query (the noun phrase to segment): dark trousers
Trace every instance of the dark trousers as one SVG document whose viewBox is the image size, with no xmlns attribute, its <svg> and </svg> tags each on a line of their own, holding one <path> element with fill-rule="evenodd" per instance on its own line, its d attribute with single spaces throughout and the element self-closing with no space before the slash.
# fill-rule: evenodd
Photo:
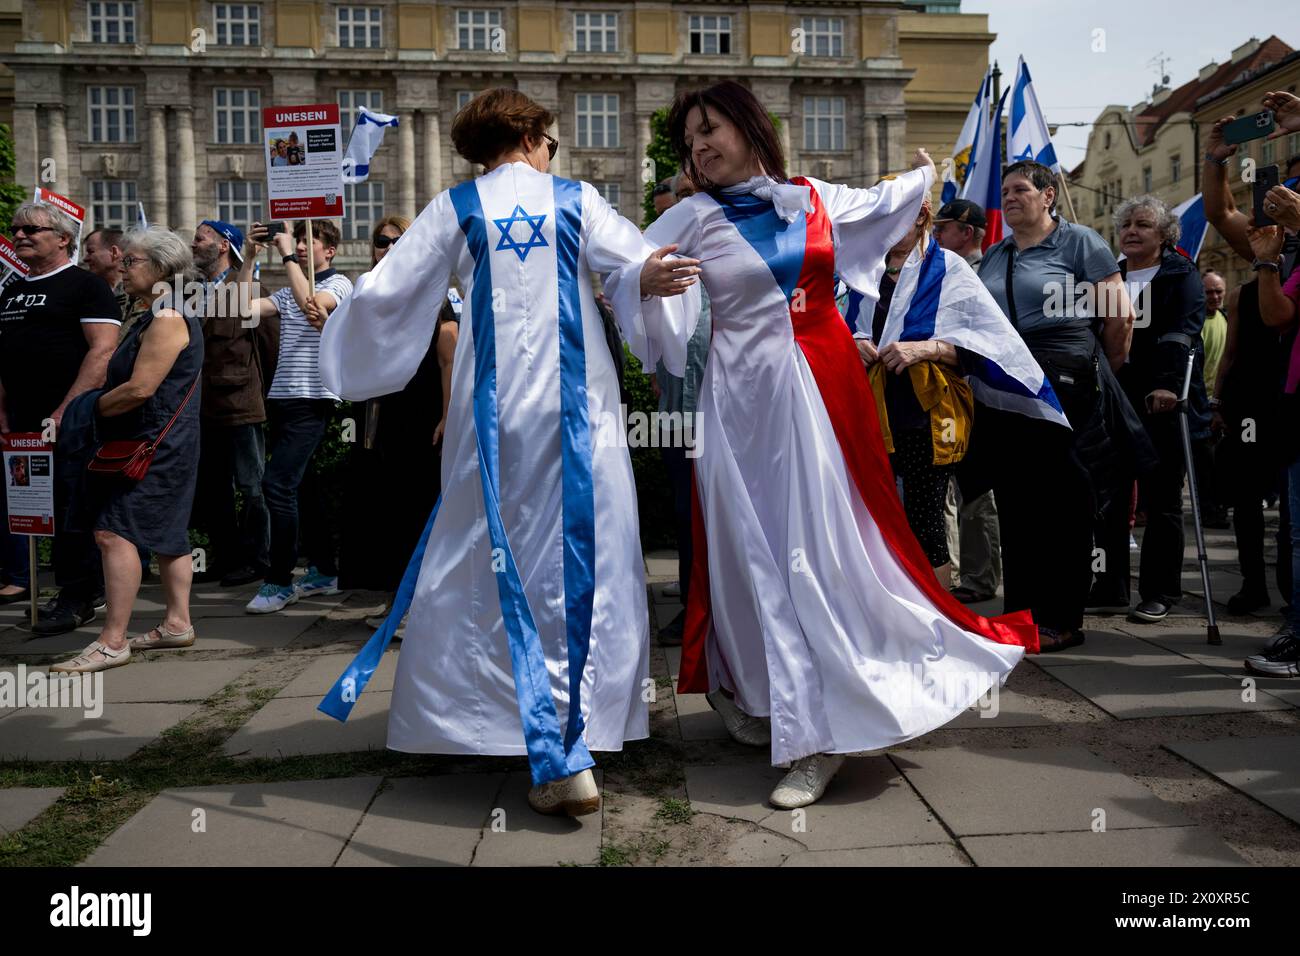
<svg viewBox="0 0 1300 956">
<path fill-rule="evenodd" d="M 661 447 L 661 453 L 667 473 L 673 496 L 675 527 L 679 556 L 679 575 L 681 602 L 684 607 L 687 603 L 693 556 L 692 528 L 691 519 L 692 493 L 691 481 L 693 460 L 686 457 L 687 449 L 678 445 Z"/>
<path fill-rule="evenodd" d="M 970 449 L 957 471 L 964 498 L 975 497 L 991 487 L 997 502 L 1003 566 L 1004 610 L 1008 612 L 1029 608 L 1037 625 L 1063 630 L 1080 629 L 1091 580 L 1091 556 L 1093 497 L 1089 476 L 1073 447 L 1073 433 L 1054 424 L 977 404 Z"/>
<path fill-rule="evenodd" d="M 1139 478 L 1139 498 L 1143 503 L 1147 517 L 1143 538 L 1139 570 L 1139 594 L 1142 600 L 1174 604 L 1181 598 L 1184 539 L 1182 499 L 1186 470 L 1178 419 L 1172 413 L 1162 417 L 1143 415 L 1144 423 L 1158 454 L 1159 463 L 1151 473 Z M 1128 552 L 1126 539 L 1123 553 L 1127 559 Z"/>
<path fill-rule="evenodd" d="M 325 434 L 335 404 L 329 399 L 268 399 L 267 406 L 270 435 L 269 457 L 263 479 L 263 494 L 270 517 L 270 560 L 265 582 L 282 586 L 291 585 L 298 554 L 299 530 L 299 491 L 311 459 Z M 331 573 L 334 560 L 329 555 L 311 555 L 312 561 L 323 573 Z"/>
<path fill-rule="evenodd" d="M 1220 497 L 1216 461 L 1216 448 L 1219 441 L 1212 437 L 1192 438 L 1193 463 L 1197 487 L 1199 504 L 1203 520 L 1226 517 L 1224 510 L 1225 504 Z"/>
<path fill-rule="evenodd" d="M 229 571 L 244 567 L 267 569 L 270 562 L 270 519 L 262 487 L 266 463 L 264 431 L 261 423 L 228 426 L 203 422 L 201 430 L 200 464 L 192 524 L 208 531 L 212 554 L 209 560 L 210 570 Z M 243 501 L 237 509 L 236 490 Z"/>
<path fill-rule="evenodd" d="M 1278 453 L 1271 443 L 1259 440 L 1243 441 L 1243 431 L 1238 416 L 1229 419 L 1227 431 L 1217 450 L 1217 458 L 1227 503 L 1231 505 L 1238 558 L 1243 578 L 1243 591 L 1257 594 L 1267 592 L 1264 553 L 1265 525 L 1262 501 L 1279 487 Z M 1278 536 L 1277 581 L 1283 596 L 1290 594 L 1291 572 L 1291 554 L 1284 483 L 1281 504 L 1282 520 Z M 1255 438 L 1270 435 L 1265 425 L 1261 425 Z"/>
<path fill-rule="evenodd" d="M 59 452 L 57 443 L 54 461 L 55 534 L 53 539 L 55 580 L 59 590 L 58 603 L 66 605 L 81 605 L 104 593 L 104 582 L 101 555 L 92 531 L 68 531 L 69 508 L 72 492 L 81 477 L 74 464 L 69 462 Z"/>
<path fill-rule="evenodd" d="M 30 581 L 28 554 L 28 536 L 8 533 L 7 498 L 0 487 L 0 586 L 13 585 L 22 588 L 29 587 Z"/>
</svg>

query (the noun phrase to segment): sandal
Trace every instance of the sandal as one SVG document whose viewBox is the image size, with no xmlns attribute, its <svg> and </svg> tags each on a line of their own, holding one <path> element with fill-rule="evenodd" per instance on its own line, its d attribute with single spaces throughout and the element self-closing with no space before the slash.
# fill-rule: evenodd
<svg viewBox="0 0 1300 956">
<path fill-rule="evenodd" d="M 131 638 L 129 645 L 132 650 L 142 650 L 180 648 L 189 647 L 195 643 L 196 636 L 193 624 L 183 632 L 175 633 L 168 631 L 160 624 L 150 630 L 146 636 Z"/>
<path fill-rule="evenodd" d="M 79 655 L 67 661 L 49 667 L 50 673 L 70 674 L 91 673 L 129 664 L 132 655 L 130 646 L 114 651 L 101 642 L 97 641 L 90 645 Z M 99 660 L 93 656 L 99 653 Z"/>
<path fill-rule="evenodd" d="M 1071 630 L 1061 631 L 1048 627 L 1039 627 L 1040 643 L 1039 653 L 1049 653 L 1061 651 L 1083 644 L 1085 640 L 1084 632 L 1080 630 Z"/>
</svg>

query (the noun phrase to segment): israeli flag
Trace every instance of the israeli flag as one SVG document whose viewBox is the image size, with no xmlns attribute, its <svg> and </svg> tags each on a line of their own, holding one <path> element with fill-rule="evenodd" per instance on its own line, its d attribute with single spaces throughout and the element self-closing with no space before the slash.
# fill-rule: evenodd
<svg viewBox="0 0 1300 956">
<path fill-rule="evenodd" d="M 372 157 L 382 143 L 385 129 L 398 126 L 398 117 L 372 111 L 363 106 L 358 106 L 357 120 L 351 135 L 343 162 L 343 183 L 354 184 L 366 181 Z"/>
<path fill-rule="evenodd" d="M 958 197 L 960 189 L 964 184 L 975 153 L 978 132 L 985 124 L 991 100 L 992 80 L 990 68 L 986 73 L 976 97 L 969 111 L 954 147 L 950 174 L 946 169 L 940 201 L 945 204 Z"/>
<path fill-rule="evenodd" d="M 1051 168 L 1056 173 L 1061 174 L 1061 168 L 1053 148 L 1049 131 L 1035 93 L 1027 66 L 1022 55 L 1019 59 L 1011 102 L 1010 126 L 1007 138 L 1007 159 L 1008 165 L 1023 160 L 1033 160 Z"/>
<path fill-rule="evenodd" d="M 964 369 L 975 398 L 987 406 L 1070 427 L 1049 380 L 989 292 L 963 258 L 931 241 L 925 255 L 914 249 L 900 272 L 878 348 L 896 341 L 942 340 L 970 353 L 974 365 Z M 859 329 L 870 335 L 870 320 L 868 316 L 865 329 L 859 319 Z"/>
</svg>

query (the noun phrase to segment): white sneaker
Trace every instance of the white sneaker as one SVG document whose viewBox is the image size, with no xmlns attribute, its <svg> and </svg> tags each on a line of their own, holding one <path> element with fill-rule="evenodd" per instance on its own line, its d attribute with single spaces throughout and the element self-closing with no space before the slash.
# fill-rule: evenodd
<svg viewBox="0 0 1300 956">
<path fill-rule="evenodd" d="M 300 594 L 291 586 L 280 586 L 268 583 L 262 586 L 252 600 L 247 604 L 245 609 L 247 613 L 261 614 L 277 612 L 290 604 L 295 603 L 299 600 Z"/>
<path fill-rule="evenodd" d="M 681 588 L 679 580 L 664 585 L 662 592 L 663 595 L 669 597 L 679 597 L 681 594 Z"/>
<path fill-rule="evenodd" d="M 838 754 L 814 754 L 795 761 L 793 767 L 773 791 L 769 798 L 770 803 L 779 809 L 794 809 L 810 805 L 821 798 L 827 786 L 845 761 L 845 756 Z"/>
<path fill-rule="evenodd" d="M 741 710 L 730 697 L 726 696 L 720 689 L 706 694 L 706 699 L 710 705 L 720 716 L 730 736 L 739 743 L 751 746 L 768 746 L 770 742 L 770 726 L 764 719 L 752 716 Z"/>
<path fill-rule="evenodd" d="M 594 813 L 600 809 L 601 799 L 591 770 L 587 769 L 557 781 L 548 782 L 531 788 L 528 795 L 528 803 L 537 812 L 548 815 L 567 814 L 574 817 Z"/>
</svg>

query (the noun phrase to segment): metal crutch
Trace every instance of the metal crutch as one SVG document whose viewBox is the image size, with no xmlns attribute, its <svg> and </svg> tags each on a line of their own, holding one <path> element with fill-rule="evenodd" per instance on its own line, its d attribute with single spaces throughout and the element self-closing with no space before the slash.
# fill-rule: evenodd
<svg viewBox="0 0 1300 956">
<path fill-rule="evenodd" d="M 1186 369 L 1178 404 L 1178 411 L 1184 459 L 1191 499 L 1193 523 L 1204 594 L 1207 622 L 1207 644 L 1219 646 L 1222 642 L 1215 616 L 1208 565 L 1193 458 L 1188 415 L 1188 398 L 1194 366 L 1195 348 L 1189 348 Z"/>
</svg>

